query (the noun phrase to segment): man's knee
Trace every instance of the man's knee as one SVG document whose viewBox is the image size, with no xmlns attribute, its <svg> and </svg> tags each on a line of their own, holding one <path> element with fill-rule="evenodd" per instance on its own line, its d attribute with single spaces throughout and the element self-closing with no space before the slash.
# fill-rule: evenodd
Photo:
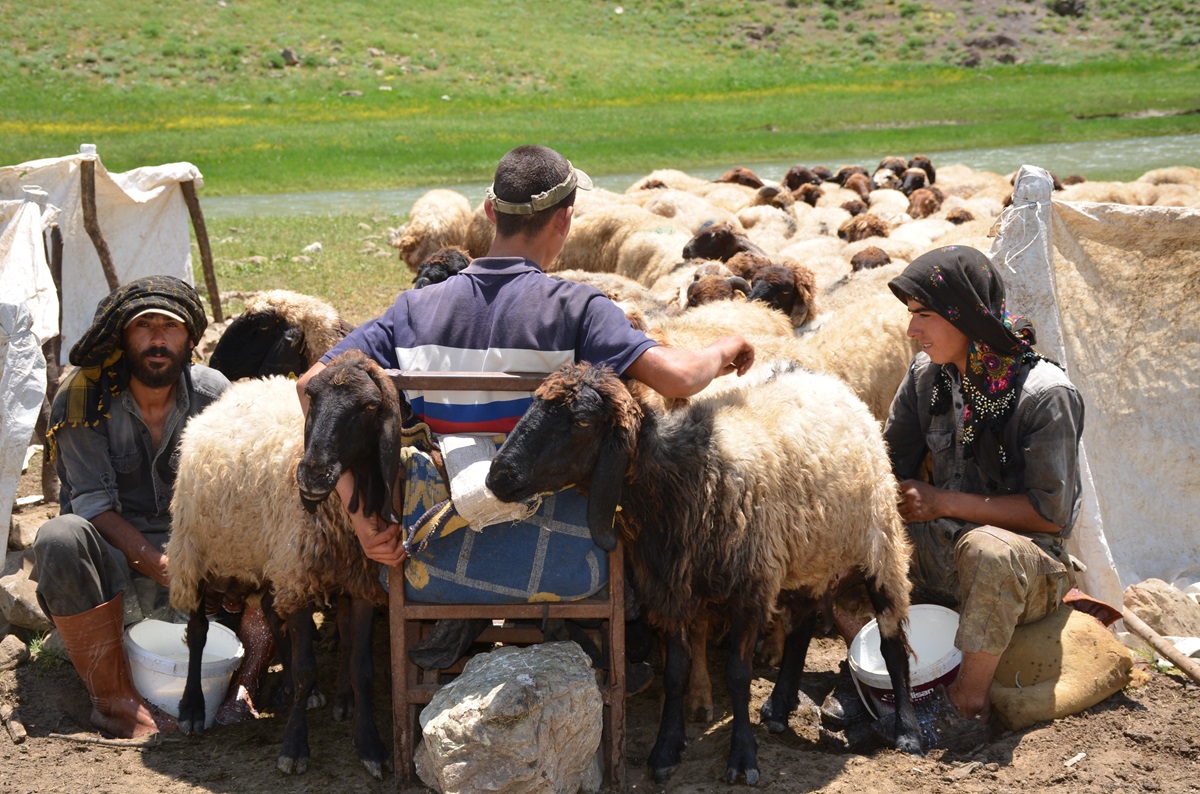
<svg viewBox="0 0 1200 794">
<path fill-rule="evenodd" d="M 35 563 L 35 570 L 60 559 L 74 560 L 85 554 L 89 543 L 88 534 L 95 531 L 89 522 L 73 514 L 64 514 L 49 520 L 40 527 L 35 537 L 33 548 Z"/>
</svg>

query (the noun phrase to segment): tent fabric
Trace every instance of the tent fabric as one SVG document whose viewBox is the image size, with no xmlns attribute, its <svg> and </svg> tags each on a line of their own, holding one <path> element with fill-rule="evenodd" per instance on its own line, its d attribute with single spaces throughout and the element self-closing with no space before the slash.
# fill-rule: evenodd
<svg viewBox="0 0 1200 794">
<path fill-rule="evenodd" d="M 1031 318 L 1038 330 L 1040 350 L 1064 364 L 1070 377 L 1083 394 L 1087 411 L 1083 440 L 1085 485 L 1084 510 L 1068 549 L 1090 566 L 1081 583 L 1086 592 L 1116 605 L 1123 604 L 1122 587 L 1154 577 L 1183 586 L 1200 579 L 1200 467 L 1196 458 L 1200 445 L 1200 231 L 1200 213 L 1194 209 L 1052 201 L 1050 175 L 1042 169 L 1025 165 L 1017 174 L 1013 205 L 1001 217 L 999 236 L 990 254 L 1009 284 L 1009 307 Z"/>
<path fill-rule="evenodd" d="M 202 185 L 202 174 L 192 163 L 182 162 L 144 167 L 111 175 L 94 154 L 83 154 L 40 160 L 0 168 L 0 199 L 20 198 L 29 187 L 41 188 L 49 204 L 62 208 L 60 222 L 64 243 L 62 270 L 62 350 L 64 356 L 90 325 L 98 301 L 110 291 L 95 247 L 84 226 L 81 198 L 80 164 L 86 160 L 96 161 L 95 186 L 98 223 L 113 259 L 118 281 L 122 284 L 139 277 L 158 274 L 172 275 L 193 284 L 189 223 L 190 217 L 179 183 L 189 181 Z"/>
<path fill-rule="evenodd" d="M 31 316 L 33 332 L 43 344 L 58 334 L 59 299 L 47 261 L 44 239 L 44 232 L 60 213 L 56 206 L 39 206 L 46 199 L 37 190 L 22 199 L 8 201 L 0 200 L 0 294 L 5 302 L 25 304 Z"/>
<path fill-rule="evenodd" d="M 46 394 L 46 363 L 37 337 L 33 331 L 33 318 L 25 303 L 11 303 L 6 300 L 0 303 L 0 527 L 6 543 L 15 498 L 25 454 Z"/>
</svg>

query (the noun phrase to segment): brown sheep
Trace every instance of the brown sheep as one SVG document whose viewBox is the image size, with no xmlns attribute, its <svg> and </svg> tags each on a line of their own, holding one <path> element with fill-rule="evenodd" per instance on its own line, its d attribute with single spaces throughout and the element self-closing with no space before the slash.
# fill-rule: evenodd
<svg viewBox="0 0 1200 794">
<path fill-rule="evenodd" d="M 967 222 L 975 220 L 975 216 L 967 209 L 960 207 L 949 211 L 946 215 L 946 220 L 956 225 L 960 225 Z"/>
<path fill-rule="evenodd" d="M 869 178 L 870 175 L 866 169 L 860 166 L 842 165 L 831 180 L 844 187 L 849 177 L 855 174 L 860 174 Z"/>
<path fill-rule="evenodd" d="M 419 289 L 429 285 L 439 283 L 458 273 L 469 265 L 471 261 L 470 255 L 460 247 L 451 246 L 440 249 L 432 254 L 420 263 L 413 285 L 413 289 Z"/>
<path fill-rule="evenodd" d="M 817 165 L 811 168 L 810 170 L 814 177 L 815 177 L 822 182 L 829 181 L 833 181 L 834 175 L 831 169 L 826 166 Z"/>
<path fill-rule="evenodd" d="M 891 263 L 891 258 L 886 251 L 876 246 L 870 246 L 860 251 L 852 256 L 850 261 L 852 272 L 880 267 Z"/>
<path fill-rule="evenodd" d="M 750 170 L 739 166 L 728 171 L 713 181 L 740 184 L 757 189 L 764 186 L 764 181 Z"/>
<path fill-rule="evenodd" d="M 819 198 L 824 195 L 824 191 L 818 186 L 814 184 L 803 184 L 793 192 L 794 199 L 815 207 Z"/>
<path fill-rule="evenodd" d="M 752 280 L 756 272 L 762 268 L 773 264 L 772 260 L 765 255 L 747 251 L 743 251 L 736 254 L 724 263 L 732 273 L 748 280 Z"/>
<path fill-rule="evenodd" d="M 728 222 L 705 225 L 695 236 L 685 244 L 682 253 L 683 259 L 698 259 L 727 261 L 739 252 L 745 251 L 766 256 L 766 252 L 753 242 L 743 233 L 737 230 Z"/>
<path fill-rule="evenodd" d="M 886 222 L 878 216 L 871 213 L 865 213 L 854 217 L 843 223 L 838 230 L 838 237 L 849 242 L 854 242 L 874 236 L 888 237 L 888 228 Z"/>
<path fill-rule="evenodd" d="M 901 184 L 899 189 L 906 195 L 910 196 L 916 190 L 928 187 L 928 180 L 926 172 L 919 168 L 908 168 L 901 175 Z"/>
<path fill-rule="evenodd" d="M 927 188 L 921 188 L 916 190 L 910 195 L 907 213 L 914 219 L 926 218 L 931 216 L 940 210 L 941 202 L 933 192 Z"/>
<path fill-rule="evenodd" d="M 687 307 L 692 308 L 717 301 L 726 300 L 732 300 L 738 292 L 744 297 L 750 293 L 752 287 L 745 279 L 738 276 L 703 276 L 689 284 L 686 291 L 687 301 Z"/>
<path fill-rule="evenodd" d="M 848 201 L 839 206 L 840 208 L 849 212 L 852 217 L 867 212 L 868 208 L 867 204 L 864 201 L 856 199 L 857 200 Z"/>
<path fill-rule="evenodd" d="M 789 210 L 794 205 L 796 198 L 789 190 L 781 186 L 773 185 L 765 185 L 758 190 L 752 206 L 773 206 L 780 209 Z"/>
<path fill-rule="evenodd" d="M 926 172 L 928 184 L 932 185 L 936 180 L 936 172 L 930 158 L 924 155 L 916 155 L 909 160 L 908 165 L 909 168 L 919 168 Z"/>
<path fill-rule="evenodd" d="M 788 316 L 793 328 L 801 327 L 817 314 L 815 297 L 817 290 L 815 274 L 808 268 L 797 263 L 770 265 L 757 270 L 754 275 L 748 297 L 753 301 L 761 301 Z"/>
<path fill-rule="evenodd" d="M 820 184 L 822 179 L 815 175 L 813 171 L 801 165 L 796 165 L 789 169 L 782 181 L 782 185 L 790 191 L 794 191 L 802 185 L 807 184 Z"/>
<path fill-rule="evenodd" d="M 872 186 L 870 178 L 864 174 L 855 173 L 847 176 L 842 186 L 847 189 L 857 193 L 864 202 L 868 202 Z"/>
</svg>

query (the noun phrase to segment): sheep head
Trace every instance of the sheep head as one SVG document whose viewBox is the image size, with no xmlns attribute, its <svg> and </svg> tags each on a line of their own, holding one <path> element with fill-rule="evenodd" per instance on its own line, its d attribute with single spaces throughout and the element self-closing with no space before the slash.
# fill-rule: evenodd
<svg viewBox="0 0 1200 794">
<path fill-rule="evenodd" d="M 221 372 L 231 381 L 253 377 L 265 377 L 273 375 L 296 376 L 306 371 L 310 365 L 305 354 L 305 336 L 302 328 L 291 322 L 276 308 L 268 307 L 260 311 L 247 311 L 233 319 L 215 346 L 208 365 Z"/>
<path fill-rule="evenodd" d="M 547 378 L 534 394 L 534 399 L 493 460 L 485 485 L 504 502 L 521 501 L 539 493 L 556 491 L 575 482 L 589 494 L 588 521 L 594 543 L 608 551 L 616 544 L 614 520 L 627 470 L 634 453 L 644 411 L 611 369 L 583 363 L 566 365 Z"/>
<path fill-rule="evenodd" d="M 794 328 L 803 325 L 814 313 L 814 300 L 816 292 L 815 274 L 804 266 L 771 265 L 760 269 L 754 274 L 748 299 L 763 302 L 788 316 Z"/>
<path fill-rule="evenodd" d="M 419 266 L 413 284 L 413 289 L 420 289 L 426 286 L 444 281 L 451 276 L 460 272 L 468 266 L 471 260 L 469 254 L 460 247 L 445 247 L 438 250 L 425 259 Z"/>
<path fill-rule="evenodd" d="M 305 424 L 305 450 L 297 470 L 297 480 L 303 505 L 311 513 L 332 492 L 338 480 L 346 470 L 355 476 L 355 491 L 347 507 L 352 513 L 361 509 L 366 516 L 378 515 L 391 524 L 400 521 L 400 511 L 394 496 L 399 470 L 400 432 L 406 411 L 395 385 L 379 365 L 356 349 L 337 357 L 309 381 L 305 390 L 310 402 Z"/>
<path fill-rule="evenodd" d="M 715 223 L 710 222 L 703 225 L 693 238 L 685 244 L 682 254 L 685 259 L 698 259 L 727 261 L 740 252 L 747 251 L 764 256 L 765 252 L 748 238 L 727 222 Z"/>
</svg>

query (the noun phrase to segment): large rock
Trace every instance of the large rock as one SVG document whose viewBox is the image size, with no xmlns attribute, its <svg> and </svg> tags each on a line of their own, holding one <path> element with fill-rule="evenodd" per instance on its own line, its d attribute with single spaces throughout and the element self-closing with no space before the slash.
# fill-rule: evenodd
<svg viewBox="0 0 1200 794">
<path fill-rule="evenodd" d="M 1176 588 L 1162 580 L 1152 578 L 1126 588 L 1124 595 L 1124 605 L 1162 636 L 1200 637 L 1200 605 Z"/>
<path fill-rule="evenodd" d="M 602 700 L 588 656 L 573 642 L 551 642 L 524 648 L 504 647 L 471 658 L 460 676 L 437 692 L 419 716 L 424 739 L 415 755 L 417 772 L 426 785 L 443 794 L 458 792 L 551 792 L 567 794 L 582 790 L 596 792 L 599 782 L 594 763 L 602 734 Z"/>
<path fill-rule="evenodd" d="M 26 551 L 11 553 L 6 557 L 5 575 L 0 578 L 0 612 L 11 625 L 39 631 L 44 631 L 53 628 L 53 624 L 42 611 L 36 599 L 36 584 L 29 579 L 29 572 L 32 566 L 32 554 Z"/>
</svg>

